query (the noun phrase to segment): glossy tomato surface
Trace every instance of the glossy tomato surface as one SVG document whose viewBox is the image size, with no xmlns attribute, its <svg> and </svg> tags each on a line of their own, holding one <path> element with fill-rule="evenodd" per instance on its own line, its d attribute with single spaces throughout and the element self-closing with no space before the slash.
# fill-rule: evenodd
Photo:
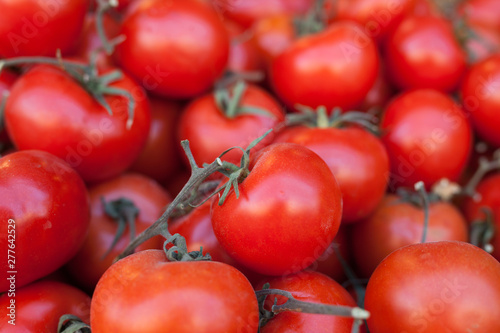
<svg viewBox="0 0 500 333">
<path fill-rule="evenodd" d="M 91 306 L 91 325 L 93 333 L 103 333 L 112 332 L 133 333 L 140 332 L 144 333 L 173 332 L 183 333 L 256 332 L 259 318 L 257 300 L 252 287 L 248 280 L 236 269 L 223 263 L 206 261 L 188 262 L 167 262 L 165 252 L 158 250 L 147 250 L 132 255 L 117 262 L 106 272 L 99 282 L 94 293 Z"/>
<path fill-rule="evenodd" d="M 372 314 L 368 320 L 368 327 L 371 333 L 430 332 L 449 332 L 464 333 L 474 331 L 492 333 L 500 331 L 500 263 L 484 251 L 468 243 L 447 241 L 424 243 L 407 246 L 393 252 L 379 265 L 371 277 L 366 290 L 365 307 Z"/>
<path fill-rule="evenodd" d="M 222 205 L 217 204 L 220 196 L 215 196 L 212 206 L 212 223 L 216 237 L 227 252 L 241 264 L 261 274 L 274 275 L 288 274 L 305 269 L 326 250 L 334 238 L 338 230 L 342 213 L 342 202 L 340 189 L 327 164 L 315 153 L 303 146 L 290 143 L 277 143 L 267 147 L 257 153 L 252 170 L 239 186 L 239 199 L 232 190 Z"/>
<path fill-rule="evenodd" d="M 0 159 L 0 215 L 1 231 L 0 246 L 6 250 L 0 264 L 5 269 L 1 272 L 0 291 L 9 290 L 8 271 L 17 272 L 15 280 L 16 287 L 21 287 L 56 270 L 74 256 L 82 244 L 88 230 L 89 222 L 89 200 L 85 185 L 79 175 L 64 161 L 46 152 L 38 151 L 23 151 L 9 154 Z"/>
</svg>

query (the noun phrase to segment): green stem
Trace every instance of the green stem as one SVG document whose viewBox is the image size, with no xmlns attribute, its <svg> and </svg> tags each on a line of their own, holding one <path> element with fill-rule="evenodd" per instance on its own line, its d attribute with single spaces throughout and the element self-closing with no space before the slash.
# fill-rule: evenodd
<svg viewBox="0 0 500 333">
<path fill-rule="evenodd" d="M 96 12 L 96 17 L 95 22 L 96 26 L 96 30 L 101 41 L 103 47 L 107 55 L 111 55 L 113 53 L 115 45 L 110 41 L 106 35 L 104 24 L 104 14 L 109 10 L 118 6 L 117 0 L 98 0 L 98 6 Z"/>
<path fill-rule="evenodd" d="M 425 189 L 424 182 L 420 181 L 415 184 L 415 190 L 419 193 L 421 197 L 423 202 L 424 218 L 423 235 L 422 233 L 421 243 L 425 243 L 426 241 L 428 229 L 429 221 L 429 197 Z"/>
<path fill-rule="evenodd" d="M 463 188 L 461 193 L 468 196 L 474 198 L 476 194 L 476 189 L 478 185 L 485 175 L 491 171 L 495 170 L 500 169 L 500 151 L 496 151 L 494 155 L 495 155 L 494 159 L 491 161 L 484 157 L 479 157 L 479 164 L 478 168 L 471 178 L 470 178 L 468 182 Z"/>
</svg>

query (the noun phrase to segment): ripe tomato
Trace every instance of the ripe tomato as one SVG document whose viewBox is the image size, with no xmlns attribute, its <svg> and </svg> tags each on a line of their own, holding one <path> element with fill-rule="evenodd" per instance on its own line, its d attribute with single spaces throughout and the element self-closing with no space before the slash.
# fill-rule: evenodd
<svg viewBox="0 0 500 333">
<path fill-rule="evenodd" d="M 146 333 L 169 332 L 183 333 L 256 332 L 259 318 L 257 300 L 252 287 L 244 275 L 234 268 L 223 263 L 207 261 L 183 262 L 167 262 L 165 252 L 158 250 L 146 250 L 134 254 L 119 261 L 109 268 L 99 282 L 93 295 L 91 307 L 91 325 L 93 333 L 119 332 L 124 333 Z"/>
<path fill-rule="evenodd" d="M 416 0 L 397 0 L 393 1 L 379 0 L 338 0 L 334 8 L 336 8 L 336 15 L 333 17 L 337 20 L 351 20 L 356 22 L 363 26 L 366 34 L 380 42 L 384 40 L 388 34 L 396 29 L 396 28 L 406 16 L 410 14 L 415 4 Z"/>
<path fill-rule="evenodd" d="M 455 37 L 451 23 L 443 18 L 432 16 L 413 16 L 404 20 L 389 38 L 385 47 L 387 69 L 391 78 L 400 89 L 429 88 L 447 92 L 451 92 L 457 88 L 466 68 L 466 55 L 460 46 Z"/>
<path fill-rule="evenodd" d="M 88 0 L 48 1 L 24 0 L 15 1 L 1 0 L 0 5 L 2 9 L 2 20 L 0 20 L 0 58 L 27 56 L 55 56 L 58 48 L 64 54 L 68 53 L 75 45 L 80 33 L 89 4 Z"/>
<path fill-rule="evenodd" d="M 334 23 L 323 32 L 299 38 L 287 49 L 277 57 L 272 64 L 270 72 L 270 81 L 277 95 L 292 109 L 298 104 L 316 108 L 322 105 L 330 110 L 338 106 L 345 110 L 355 107 L 360 104 L 374 83 L 377 77 L 379 62 L 376 45 L 363 31 L 361 26 L 353 22 L 344 21 Z"/>
<path fill-rule="evenodd" d="M 166 181 L 170 179 L 178 173 L 182 166 L 180 151 L 180 145 L 176 136 L 176 131 L 178 124 L 178 120 L 181 110 L 181 105 L 176 103 L 155 97 L 150 97 L 151 115 L 151 124 L 146 144 L 139 156 L 132 165 L 129 170 L 134 172 L 138 172 L 150 177 L 163 184 Z"/>
<path fill-rule="evenodd" d="M 342 223 L 351 223 L 366 217 L 375 209 L 382 199 L 386 191 L 389 174 L 389 160 L 385 148 L 380 140 L 370 133 L 358 127 L 336 128 L 315 128 L 303 126 L 296 126 L 282 130 L 274 142 L 289 142 L 303 145 L 316 153 L 325 161 L 339 183 L 343 201 L 342 218 Z"/>
<path fill-rule="evenodd" d="M 291 292 L 294 297 L 298 300 L 324 304 L 350 306 L 357 306 L 351 295 L 339 283 L 324 275 L 316 272 L 308 271 L 304 271 L 298 273 L 283 277 L 266 280 L 272 289 L 279 289 Z M 312 314 L 285 311 L 276 315 L 261 329 L 261 333 L 279 333 L 286 332 L 305 333 L 310 332 L 325 333 L 329 332 L 344 333 L 350 333 L 354 319 L 330 315 Z M 268 309 L 272 306 L 276 297 L 278 300 L 277 305 L 285 303 L 285 299 L 281 296 L 269 295 L 266 302 Z"/>
<path fill-rule="evenodd" d="M 500 228 L 500 174 L 496 173 L 487 177 L 480 182 L 476 189 L 480 199 L 476 200 L 469 198 L 464 202 L 464 211 L 468 221 L 471 222 L 483 220 L 486 218 L 482 208 L 489 208 L 493 214 L 493 222 L 495 230 L 495 234 L 490 244 L 493 245 L 493 250 L 492 254 L 496 259 L 500 261 L 500 238 L 499 234 Z"/>
<path fill-rule="evenodd" d="M 382 140 L 388 151 L 391 167 L 391 181 L 388 187 L 392 190 L 400 186 L 411 187 L 418 181 L 423 181 L 428 188 L 442 178 L 447 178 L 452 181 L 456 181 L 466 166 L 472 146 L 472 130 L 464 112 L 451 98 L 444 94 L 434 90 L 414 90 L 403 93 L 396 97 L 388 106 L 381 121 L 381 127 L 384 133 Z"/>
<path fill-rule="evenodd" d="M 232 21 L 226 20 L 224 23 L 230 38 L 230 45 L 229 56 L 227 65 L 227 69 L 235 73 L 255 71 L 259 71 L 263 69 L 263 62 L 259 53 L 251 37 L 251 34 L 240 26 Z"/>
<path fill-rule="evenodd" d="M 296 15 L 305 14 L 314 5 L 314 0 L 236 0 L 215 0 L 214 5 L 221 13 L 245 27 L 250 27 L 253 23 L 259 19 L 282 14 L 287 14 L 292 16 Z"/>
<path fill-rule="evenodd" d="M 267 147 L 257 153 L 250 173 L 239 185 L 240 198 L 236 198 L 236 194 L 231 190 L 222 205 L 218 205 L 218 197 L 212 202 L 212 223 L 216 237 L 227 252 L 241 264 L 261 274 L 274 275 L 288 274 L 305 269 L 325 251 L 333 240 L 338 230 L 342 213 L 341 194 L 339 187 L 327 164 L 315 153 L 303 146 L 290 143 L 277 143 Z"/>
<path fill-rule="evenodd" d="M 30 332 L 57 332 L 58 323 L 61 316 L 67 314 L 71 314 L 78 317 L 88 324 L 90 321 L 90 305 L 91 301 L 89 296 L 71 285 L 55 281 L 39 281 L 23 287 L 16 290 L 14 294 L 5 293 L 0 296 L 0 304 L 2 311 L 2 320 L 0 322 L 0 332 L 5 333 Z M 13 319 L 14 324 L 8 323 Z M 11 303 L 13 299 L 15 303 Z M 15 304 L 13 308 L 11 304 Z"/>
<path fill-rule="evenodd" d="M 16 287 L 21 287 L 56 270 L 74 256 L 83 242 L 89 226 L 89 209 L 88 194 L 82 179 L 67 163 L 49 153 L 40 151 L 19 151 L 0 158 L 0 216 L 1 230 L 0 245 L 6 253 L 0 260 L 3 269 L 0 275 L 0 291 L 9 290 L 8 271 L 18 271 L 15 282 Z M 15 251 L 8 253 L 14 257 L 8 257 L 7 250 Z"/>
<path fill-rule="evenodd" d="M 483 24 L 488 25 L 492 27 L 498 31 L 500 31 L 500 3 L 496 0 L 470 0 L 459 3 L 459 11 L 463 13 L 469 21 L 474 21 Z"/>
<path fill-rule="evenodd" d="M 500 115 L 498 111 L 500 107 L 500 99 L 498 83 L 500 80 L 500 55 L 496 54 L 477 63 L 472 66 L 464 78 L 461 89 L 461 95 L 464 107 L 470 114 L 473 125 L 478 135 L 489 143 L 496 147 L 500 147 L 500 133 L 497 126 L 500 122 Z"/>
<path fill-rule="evenodd" d="M 371 333 L 432 332 L 447 332 L 462 333 L 478 331 L 491 333 L 500 332 L 500 263 L 484 251 L 468 243 L 462 242 L 445 241 L 410 245 L 392 252 L 377 268 L 368 282 L 365 299 L 365 308 L 372 314 L 368 320 L 368 328 Z"/>
<path fill-rule="evenodd" d="M 118 63 L 141 83 L 144 88 L 154 93 L 173 98 L 191 98 L 208 90 L 224 71 L 228 60 L 229 50 L 229 38 L 222 21 L 210 7 L 197 0 L 176 0 L 172 1 L 154 0 L 141 1 L 125 18 L 122 23 L 120 34 L 126 38 L 124 42 L 118 45 L 115 53 Z"/>
<path fill-rule="evenodd" d="M 387 195 L 371 216 L 353 226 L 351 237 L 352 248 L 357 268 L 363 277 L 369 277 L 380 262 L 389 254 L 395 250 L 404 246 L 420 242 L 424 231 L 424 209 L 404 201 L 401 197 L 393 195 Z M 468 230 L 466 220 L 458 210 L 452 204 L 445 202 L 432 202 L 429 208 L 429 217 L 426 242 L 450 240 L 463 241 L 468 241 Z"/>
<path fill-rule="evenodd" d="M 101 181 L 117 175 L 127 169 L 137 157 L 143 148 L 147 138 L 150 124 L 150 113 L 147 98 L 144 92 L 131 78 L 124 74 L 123 79 L 111 84 L 111 87 L 124 89 L 134 96 L 135 104 L 133 124 L 129 130 L 126 126 L 128 115 L 127 97 L 119 96 L 104 96 L 114 114 L 110 116 L 103 107 L 81 86 L 69 75 L 58 68 L 45 65 L 39 65 L 34 67 L 19 78 L 13 87 L 5 109 L 5 117 L 7 132 L 18 149 L 38 149 L 47 151 L 63 159 L 79 172 L 85 181 Z"/>
<path fill-rule="evenodd" d="M 198 164 L 213 162 L 222 152 L 231 147 L 238 146 L 245 148 L 255 139 L 261 136 L 268 130 L 274 128 L 284 120 L 284 111 L 274 97 L 261 88 L 253 84 L 247 84 L 238 106 L 238 110 L 247 107 L 258 108 L 267 111 L 268 114 L 254 113 L 243 113 L 232 115 L 227 113 L 224 105 L 218 105 L 214 94 L 207 94 L 191 101 L 182 113 L 178 125 L 178 141 L 188 139 L 192 153 Z M 239 164 L 242 152 L 236 149 L 224 155 L 224 160 Z M 271 133 L 253 149 L 257 150 L 266 146 L 272 141 L 275 134 Z"/>
<path fill-rule="evenodd" d="M 91 212 L 90 226 L 88 235 L 79 251 L 66 266 L 74 281 L 85 290 L 91 292 L 104 272 L 111 266 L 115 258 L 123 251 L 130 241 L 130 230 L 128 226 L 111 251 L 108 253 L 118 229 L 118 222 L 106 214 L 102 200 L 108 203 L 113 200 L 124 199 L 130 200 L 139 211 L 135 219 L 135 232 L 136 236 L 143 231 L 159 218 L 171 200 L 169 195 L 161 186 L 151 179 L 141 175 L 128 173 L 99 184 L 89 189 Z M 140 245 L 137 250 L 152 249 L 162 249 L 164 237 L 158 236 Z M 109 254 L 103 257 L 107 253 Z"/>
<path fill-rule="evenodd" d="M 394 90 L 388 79 L 385 70 L 382 68 L 385 66 L 381 66 L 378 73 L 377 77 L 373 85 L 369 91 L 366 95 L 363 101 L 359 106 L 359 110 L 364 111 L 373 111 L 373 109 L 382 110 L 390 100 L 394 93 Z"/>
</svg>

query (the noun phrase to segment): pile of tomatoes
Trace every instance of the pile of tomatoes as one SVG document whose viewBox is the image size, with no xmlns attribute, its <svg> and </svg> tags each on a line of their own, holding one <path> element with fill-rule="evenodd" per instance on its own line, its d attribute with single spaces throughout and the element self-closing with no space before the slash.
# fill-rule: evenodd
<svg viewBox="0 0 500 333">
<path fill-rule="evenodd" d="M 75 0 L 0 0 L 0 314 L 0 332 L 141 332 L 369 332 L 373 333 L 468 332 L 499 333 L 500 325 L 500 130 L 500 0 Z"/>
</svg>

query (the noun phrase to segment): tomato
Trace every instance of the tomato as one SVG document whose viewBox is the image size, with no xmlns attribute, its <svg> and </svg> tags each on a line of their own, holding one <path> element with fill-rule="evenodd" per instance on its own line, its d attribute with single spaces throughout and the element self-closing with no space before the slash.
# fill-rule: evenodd
<svg viewBox="0 0 500 333">
<path fill-rule="evenodd" d="M 293 273 L 307 268 L 325 251 L 333 240 L 338 230 L 342 213 L 341 194 L 339 187 L 327 164 L 315 153 L 303 146 L 290 143 L 277 143 L 267 147 L 257 153 L 250 173 L 239 185 L 239 199 L 232 189 L 221 206 L 217 204 L 219 199 L 216 195 L 212 204 L 212 222 L 215 234 L 224 249 L 241 264 L 261 274 L 278 275 Z"/>
<path fill-rule="evenodd" d="M 391 167 L 391 180 L 389 186 L 391 190 L 401 186 L 412 187 L 417 181 L 423 181 L 428 188 L 442 178 L 447 178 L 452 181 L 456 181 L 466 166 L 472 146 L 472 130 L 464 112 L 450 97 L 438 91 L 427 89 L 405 92 L 395 97 L 386 109 L 381 122 L 381 128 L 384 134 L 382 140 L 388 151 Z"/>
<path fill-rule="evenodd" d="M 498 112 L 500 105 L 500 100 L 498 83 L 500 79 L 500 55 L 496 54 L 473 65 L 465 76 L 461 89 L 461 96 L 465 110 L 469 112 L 474 127 L 478 136 L 482 138 L 497 148 L 500 147 L 500 134 L 496 125 L 500 122 L 500 116 Z"/>
<path fill-rule="evenodd" d="M 0 0 L 0 7 L 2 11 L 2 19 L 0 23 L 0 57 L 39 56 L 55 56 L 58 48 L 64 54 L 68 53 L 75 45 L 82 28 L 86 12 L 89 4 L 87 0 L 47 1 L 25 0 L 16 1 Z"/>
<path fill-rule="evenodd" d="M 259 318 L 257 300 L 252 287 L 244 275 L 234 268 L 223 263 L 207 261 L 183 262 L 167 262 L 164 252 L 159 250 L 147 250 L 134 254 L 119 261 L 109 268 L 99 282 L 93 295 L 91 307 L 91 325 L 93 333 L 113 332 L 134 333 L 139 331 L 143 333 L 172 332 L 181 333 L 256 332 Z"/>
<path fill-rule="evenodd" d="M 500 31 L 500 3 L 496 0 L 469 0 L 463 2 L 459 4 L 459 11 L 463 13 L 468 20 L 478 22 L 482 24 L 488 25 L 492 27 L 498 31 Z"/>
<path fill-rule="evenodd" d="M 358 127 L 337 128 L 333 127 L 325 128 L 317 127 L 295 126 L 284 130 L 276 137 L 275 142 L 289 142 L 303 145 L 316 153 L 325 161 L 339 183 L 343 201 L 342 218 L 342 223 L 351 223 L 366 217 L 375 209 L 384 196 L 387 186 L 387 180 L 389 176 L 389 160 L 385 149 L 381 141 L 370 133 Z"/>
<path fill-rule="evenodd" d="M 250 27 L 253 23 L 259 19 L 281 14 L 296 15 L 304 14 L 313 7 L 314 0 L 233 0 L 217 0 L 213 2 L 223 14 L 245 27 Z"/>
<path fill-rule="evenodd" d="M 201 94 L 210 89 L 216 79 L 220 77 L 227 64 L 229 52 L 229 39 L 223 23 L 214 11 L 208 6 L 197 0 L 176 0 L 172 1 L 154 0 L 147 0 L 139 3 L 123 20 L 120 33 L 126 38 L 124 42 L 118 45 L 115 53 L 118 63 L 142 84 L 147 90 L 166 97 L 177 98 L 190 98 Z"/>
<path fill-rule="evenodd" d="M 460 46 L 455 37 L 451 23 L 443 18 L 432 16 L 412 16 L 403 21 L 389 38 L 385 47 L 387 69 L 392 80 L 400 89 L 429 88 L 451 93 L 457 88 L 466 68 L 466 54 Z"/>
<path fill-rule="evenodd" d="M 304 271 L 298 273 L 283 277 L 271 279 L 267 281 L 272 289 L 279 289 L 291 292 L 294 297 L 298 300 L 324 304 L 350 306 L 357 306 L 351 295 L 339 284 L 330 278 L 320 273 L 308 271 Z M 325 332 L 350 333 L 354 319 L 330 315 L 312 314 L 285 311 L 276 315 L 262 328 L 261 333 L 271 333 L 294 332 L 298 333 L 315 332 L 320 333 Z M 273 303 L 276 297 L 278 300 L 277 304 L 283 304 L 285 300 L 282 296 L 269 295 L 266 301 L 269 308 Z"/>
<path fill-rule="evenodd" d="M 151 124 L 146 144 L 144 148 L 132 165 L 129 170 L 134 172 L 138 172 L 150 177 L 161 183 L 163 183 L 175 176 L 181 167 L 180 144 L 176 137 L 176 129 L 178 125 L 178 120 L 181 110 L 180 104 L 151 96 L 150 100 L 151 112 Z"/>
<path fill-rule="evenodd" d="M 493 239 L 491 241 L 491 245 L 493 245 L 493 250 L 492 254 L 496 259 L 500 261 L 500 238 L 498 233 L 500 229 L 500 174 L 495 173 L 482 180 L 478 185 L 475 192 L 478 194 L 479 200 L 474 200 L 472 197 L 467 199 L 464 204 L 464 212 L 469 222 L 484 221 L 486 217 L 483 209 L 485 208 L 489 209 L 493 215 L 493 221 L 495 232 Z"/>
<path fill-rule="evenodd" d="M 81 86 L 70 76 L 58 68 L 45 65 L 39 65 L 34 67 L 19 78 L 13 87 L 5 109 L 5 117 L 7 132 L 18 149 L 38 149 L 47 151 L 63 159 L 78 171 L 85 181 L 101 181 L 117 175 L 127 169 L 137 157 L 143 148 L 147 138 L 150 124 L 150 114 L 147 97 L 142 89 L 125 74 L 121 80 L 111 84 L 111 87 L 124 89 L 134 97 L 135 101 L 133 124 L 129 130 L 126 126 L 128 115 L 127 98 L 120 96 L 104 96 L 114 114 L 110 116 L 105 109 Z"/>
<path fill-rule="evenodd" d="M 130 200 L 139 211 L 135 219 L 135 235 L 137 236 L 159 218 L 171 200 L 169 195 L 161 186 L 151 179 L 138 174 L 127 173 L 89 188 L 91 211 L 89 234 L 80 250 L 66 266 L 74 281 L 86 291 L 92 291 L 100 278 L 118 255 L 123 251 L 130 241 L 130 230 L 128 226 L 111 251 L 108 253 L 117 232 L 118 222 L 106 214 L 102 200 L 108 203 L 113 200 L 124 199 Z M 152 249 L 162 249 L 164 237 L 158 236 L 140 245 L 137 250 Z"/>
<path fill-rule="evenodd" d="M 377 77 L 373 85 L 369 91 L 366 95 L 363 101 L 359 107 L 359 110 L 364 111 L 373 111 L 373 109 L 383 109 L 389 101 L 393 95 L 393 88 L 388 79 L 385 71 L 381 66 L 378 73 Z"/>
<path fill-rule="evenodd" d="M 401 197 L 393 195 L 387 195 L 371 216 L 353 226 L 351 237 L 352 248 L 357 269 L 363 277 L 369 277 L 380 262 L 389 254 L 395 250 L 404 246 L 420 242 L 424 231 L 424 209 L 405 201 Z M 462 241 L 466 242 L 468 238 L 468 230 L 466 220 L 458 210 L 452 204 L 445 202 L 432 202 L 429 207 L 429 218 L 427 230 L 426 242 L 450 240 Z"/>
<path fill-rule="evenodd" d="M 82 179 L 67 163 L 49 153 L 40 151 L 23 151 L 10 154 L 0 158 L 0 222 L 2 226 L 0 241 L 1 248 L 6 249 L 0 265 L 4 268 L 0 275 L 0 291 L 9 290 L 8 271 L 18 271 L 15 281 L 16 287 L 21 287 L 56 270 L 74 256 L 83 242 L 89 226 L 89 209 L 88 194 Z"/>
<path fill-rule="evenodd" d="M 113 62 L 110 56 L 106 55 L 105 51 L 103 48 L 102 42 L 96 29 L 96 13 L 88 13 L 86 16 L 82 33 L 74 55 L 83 59 L 87 62 L 90 60 L 94 53 L 97 53 L 97 66 L 102 69 L 106 68 L 113 67 Z M 107 38 L 110 40 L 118 36 L 120 27 L 119 22 L 110 15 L 102 15 L 104 30 Z"/>
<path fill-rule="evenodd" d="M 345 110 L 355 107 L 360 104 L 376 80 L 379 63 L 376 44 L 362 31 L 362 27 L 355 23 L 346 21 L 334 23 L 323 32 L 299 38 L 288 48 L 276 58 L 272 64 L 270 72 L 270 81 L 277 95 L 292 109 L 298 104 L 315 108 L 322 105 L 330 110 L 337 106 Z"/>
<path fill-rule="evenodd" d="M 232 21 L 226 20 L 224 23 L 230 38 L 230 47 L 227 68 L 229 70 L 236 73 L 243 72 L 259 71 L 263 68 L 261 57 L 253 41 L 250 37 L 250 33 Z"/>
<path fill-rule="evenodd" d="M 14 83 L 18 76 L 7 70 L 3 70 L 0 73 L 0 106 L 3 101 L 4 103 L 4 98 L 7 98 L 11 87 Z M 0 149 L 2 144 L 7 144 L 9 141 L 9 139 L 6 132 L 2 126 L 0 126 Z"/>
<path fill-rule="evenodd" d="M 236 114 L 230 114 L 229 109 L 217 102 L 215 94 L 207 94 L 191 101 L 182 113 L 178 125 L 178 141 L 189 140 L 191 150 L 196 162 L 200 165 L 213 162 L 220 154 L 229 148 L 236 146 L 245 148 L 254 140 L 261 136 L 268 130 L 274 128 L 284 120 L 284 112 L 274 97 L 261 88 L 253 84 L 247 84 L 236 109 Z M 239 164 L 242 152 L 236 149 L 223 156 L 225 160 Z M 253 149 L 256 150 L 262 148 L 271 142 L 275 134 L 271 133 Z M 258 108 L 265 111 L 265 114 L 257 113 L 243 113 L 245 107 Z M 232 94 L 234 99 L 234 86 Z"/>
<path fill-rule="evenodd" d="M 396 29 L 404 18 L 409 15 L 415 4 L 415 0 L 398 0 L 394 1 L 378 0 L 338 0 L 335 6 L 336 10 L 335 20 L 351 20 L 361 24 L 364 28 L 366 34 L 380 42 L 384 40 L 389 33 Z"/>
<path fill-rule="evenodd" d="M 430 332 L 447 332 L 462 333 L 478 331 L 491 333 L 500 332 L 500 263 L 484 251 L 468 243 L 462 242 L 444 241 L 417 244 L 404 247 L 392 252 L 377 268 L 369 280 L 366 291 L 365 308 L 372 314 L 368 320 L 368 328 L 371 333 Z"/>
<path fill-rule="evenodd" d="M 0 304 L 2 311 L 2 321 L 0 321 L 0 330 L 4 333 L 29 332 L 57 332 L 59 319 L 62 315 L 71 314 L 77 316 L 85 322 L 89 324 L 90 306 L 90 297 L 83 292 L 70 285 L 54 281 L 39 281 L 15 290 L 15 295 L 10 296 L 7 292 L 0 296 Z"/>
</svg>

